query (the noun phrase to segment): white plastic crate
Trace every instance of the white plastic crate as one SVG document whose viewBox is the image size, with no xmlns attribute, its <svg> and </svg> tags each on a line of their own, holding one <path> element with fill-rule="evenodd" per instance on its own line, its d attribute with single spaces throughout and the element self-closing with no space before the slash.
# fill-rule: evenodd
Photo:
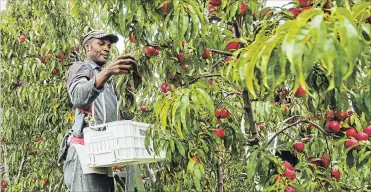
<svg viewBox="0 0 371 192">
<path fill-rule="evenodd" d="M 84 141 L 86 160 L 89 167 L 112 167 L 118 165 L 128 165 L 150 163 L 165 159 L 166 155 L 162 150 L 159 156 L 154 156 L 154 154 L 149 154 L 146 149 L 144 143 L 146 131 L 150 124 L 141 123 L 129 120 L 122 120 L 95 126 L 94 129 L 98 128 L 103 131 L 97 131 L 90 128 L 84 128 Z"/>
</svg>

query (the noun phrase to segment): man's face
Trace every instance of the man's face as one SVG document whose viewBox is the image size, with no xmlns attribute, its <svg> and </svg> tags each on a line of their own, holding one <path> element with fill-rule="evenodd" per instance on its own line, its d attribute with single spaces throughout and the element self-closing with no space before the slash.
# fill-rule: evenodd
<svg viewBox="0 0 371 192">
<path fill-rule="evenodd" d="M 103 66 L 107 61 L 108 60 L 111 47 L 111 43 L 109 40 L 105 39 L 95 39 L 95 38 L 91 40 L 85 45 L 86 53 L 87 58 L 88 58 L 96 62 L 98 65 Z"/>
</svg>

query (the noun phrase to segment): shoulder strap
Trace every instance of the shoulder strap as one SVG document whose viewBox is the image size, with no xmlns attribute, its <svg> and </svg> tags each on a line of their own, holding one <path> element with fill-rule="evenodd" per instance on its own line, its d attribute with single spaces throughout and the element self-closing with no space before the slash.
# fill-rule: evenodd
<svg viewBox="0 0 371 192">
<path fill-rule="evenodd" d="M 79 108 L 77 109 L 82 113 L 88 115 L 92 115 L 93 108 L 93 104 L 90 104 L 89 110 L 87 111 L 83 109 Z M 89 80 L 91 80 L 93 78 L 94 74 L 94 69 L 88 64 L 84 63 L 84 65 L 89 65 L 87 66 L 91 69 L 90 72 Z"/>
</svg>

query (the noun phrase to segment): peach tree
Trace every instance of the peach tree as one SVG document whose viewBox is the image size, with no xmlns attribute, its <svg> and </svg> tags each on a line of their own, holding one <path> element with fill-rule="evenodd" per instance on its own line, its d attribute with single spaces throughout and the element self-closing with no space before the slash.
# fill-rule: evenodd
<svg viewBox="0 0 371 192">
<path fill-rule="evenodd" d="M 366 96 L 369 89 L 370 33 L 369 26 L 370 4 L 365 2 L 319 1 L 297 1 L 293 8 L 261 9 L 262 1 L 245 1 L 156 1 L 135 3 L 122 1 L 112 3 L 116 16 L 110 20 L 110 26 L 129 40 L 127 48 L 137 54 L 144 80 L 143 89 L 136 90 L 141 113 L 136 116 L 137 120 L 154 124 L 149 131 L 147 143 L 152 139 L 155 151 L 165 150 L 167 160 L 155 166 L 157 181 L 147 183 L 149 188 L 156 190 L 174 191 L 181 190 L 235 190 L 264 191 L 285 190 L 312 191 L 325 188 L 329 190 L 366 190 L 370 163 L 370 146 L 368 137 L 370 120 Z M 350 129 L 357 133 L 350 135 L 345 133 Z"/>
<path fill-rule="evenodd" d="M 67 130 L 71 128 L 74 118 L 74 111 L 66 91 L 65 76 L 66 70 L 75 57 L 72 50 L 82 54 L 83 50 L 80 44 L 80 36 L 92 28 L 101 28 L 102 24 L 94 21 L 94 12 L 98 7 L 97 3 L 91 5 L 77 1 L 35 1 L 9 0 L 7 4 L 7 8 L 1 12 L 1 22 L 0 26 L 1 38 L 1 104 L 2 110 L 0 164 L 2 168 L 0 172 L 5 191 L 58 191 L 64 189 L 62 167 L 57 162 L 57 156 L 60 142 Z"/>
<path fill-rule="evenodd" d="M 142 83 L 138 88 L 136 79 L 129 76 L 116 78 L 121 99 L 120 106 L 123 111 L 134 114 L 135 120 L 152 124 L 147 135 L 146 145 L 153 148 L 155 152 L 166 151 L 166 161 L 149 165 L 155 172 L 150 172 L 143 166 L 143 177 L 147 190 L 180 191 L 224 191 L 238 190 L 245 191 L 313 191 L 321 189 L 332 191 L 361 191 L 370 189 L 370 119 L 370 72 L 371 4 L 366 1 L 297 0 L 292 3 L 293 8 L 263 8 L 264 1 L 206 1 L 188 0 L 118 1 L 110 0 L 102 2 L 64 1 L 50 3 L 44 2 L 24 1 L 13 0 L 9 3 L 1 23 L 2 65 L 2 160 L 6 160 L 7 168 L 1 176 L 11 190 L 46 190 L 53 191 L 63 187 L 62 174 L 56 163 L 57 144 L 73 121 L 73 109 L 66 94 L 64 73 L 72 56 L 71 49 L 77 50 L 80 35 L 92 28 L 108 27 L 125 38 L 124 53 L 133 54 L 137 61 Z"/>
</svg>

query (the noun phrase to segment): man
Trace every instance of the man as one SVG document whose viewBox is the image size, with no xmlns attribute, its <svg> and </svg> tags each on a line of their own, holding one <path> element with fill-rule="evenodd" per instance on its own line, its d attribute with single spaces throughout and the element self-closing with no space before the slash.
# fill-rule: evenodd
<svg viewBox="0 0 371 192">
<path fill-rule="evenodd" d="M 84 37 L 83 43 L 85 48 L 86 60 L 84 61 L 75 62 L 69 69 L 67 75 L 67 86 L 69 95 L 73 105 L 76 107 L 75 122 L 71 131 L 65 137 L 62 143 L 59 155 L 59 162 L 65 160 L 63 165 L 65 183 L 70 191 L 98 191 L 107 192 L 114 191 L 114 184 L 111 168 L 91 168 L 85 165 L 84 151 L 83 128 L 88 126 L 89 122 L 95 125 L 116 121 L 120 119 L 117 91 L 112 77 L 116 75 L 123 75 L 130 74 L 136 64 L 133 57 L 127 55 L 116 58 L 109 64 L 103 67 L 107 62 L 112 44 L 118 42 L 118 36 L 99 30 L 94 30 L 87 33 Z"/>
</svg>

